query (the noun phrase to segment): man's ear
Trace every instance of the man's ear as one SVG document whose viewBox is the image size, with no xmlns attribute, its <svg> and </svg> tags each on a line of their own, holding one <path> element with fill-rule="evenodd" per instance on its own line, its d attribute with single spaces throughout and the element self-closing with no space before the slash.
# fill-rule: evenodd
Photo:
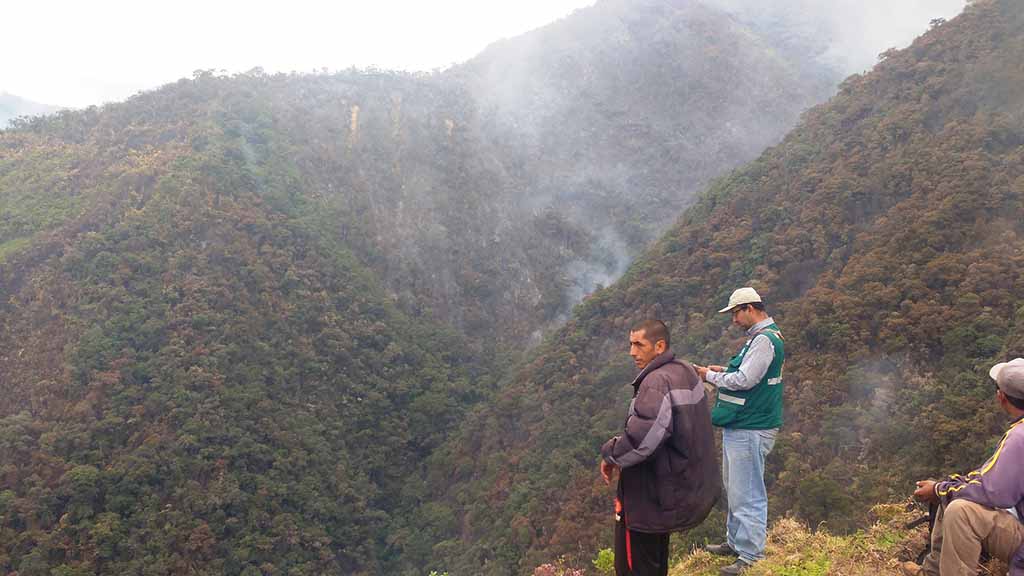
<svg viewBox="0 0 1024 576">
<path fill-rule="evenodd" d="M 657 354 L 661 354 L 665 352 L 667 348 L 666 341 L 662 339 L 657 341 L 655 345 L 655 351 Z"/>
</svg>

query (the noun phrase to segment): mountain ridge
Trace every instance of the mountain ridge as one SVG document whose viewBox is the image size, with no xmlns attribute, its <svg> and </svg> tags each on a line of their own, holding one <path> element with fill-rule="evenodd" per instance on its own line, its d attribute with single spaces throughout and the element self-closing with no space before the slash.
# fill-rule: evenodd
<svg viewBox="0 0 1024 576">
<path fill-rule="evenodd" d="M 858 275 L 842 276 L 843 243 L 883 254 L 861 222 L 903 203 L 910 213 L 886 214 L 904 234 L 891 242 L 931 249 L 983 235 L 1011 262 L 1018 228 L 1005 218 L 993 226 L 964 227 L 962 214 L 1014 213 L 1017 93 L 1004 87 L 1017 73 L 991 54 L 996 32 L 1013 39 L 1013 18 L 997 22 L 971 44 L 948 42 L 964 61 L 981 62 L 973 93 L 939 81 L 918 90 L 910 80 L 940 78 L 944 32 L 967 24 L 944 24 L 915 46 L 936 59 L 919 69 L 907 51 L 888 54 L 879 74 L 847 80 L 847 91 L 758 160 L 720 181 L 613 286 L 622 261 L 600 234 L 609 222 L 636 247 L 654 236 L 648 215 L 668 226 L 686 199 L 679 170 L 726 170 L 702 165 L 699 134 L 736 165 L 758 145 L 700 113 L 689 121 L 675 113 L 678 101 L 728 105 L 729 87 L 767 84 L 779 110 L 797 115 L 805 94 L 786 65 L 770 80 L 746 69 L 780 64 L 769 36 L 751 46 L 748 29 L 708 8 L 675 2 L 604 21 L 600 9 L 571 20 L 625 33 L 633 52 L 609 49 L 612 96 L 604 96 L 590 53 L 531 61 L 531 73 L 547 78 L 593 69 L 577 94 L 580 113 L 557 122 L 559 107 L 541 109 L 539 131 L 523 131 L 503 120 L 502 93 L 480 99 L 493 55 L 444 76 L 354 70 L 331 75 L 243 74 L 221 77 L 210 70 L 115 105 L 26 120 L 0 133 L 0 351 L 0 567 L 21 573 L 322 573 L 521 572 L 560 553 L 585 554 L 603 538 L 606 492 L 593 482 L 592 451 L 618 423 L 630 367 L 611 359 L 633 315 L 674 315 L 684 353 L 719 354 L 733 342 L 721 323 L 706 320 L 728 284 L 748 280 L 767 261 L 786 273 L 765 293 L 783 303 L 783 328 L 798 331 L 797 349 L 842 345 L 844 336 L 918 325 L 931 308 L 908 304 L 908 318 L 859 318 L 841 286 L 883 277 L 860 258 Z M 823 506 L 852 510 L 836 486 L 848 468 L 829 462 L 807 473 L 806 452 L 863 449 L 860 426 L 847 426 L 842 401 L 886 403 L 859 382 L 876 376 L 891 393 L 906 348 L 961 345 L 967 351 L 940 367 L 966 382 L 964 365 L 1013 346 L 1006 310 L 1013 290 L 975 280 L 975 289 L 953 294 L 979 311 L 963 332 L 888 342 L 888 357 L 857 357 L 857 372 L 843 372 L 836 357 L 825 357 L 828 425 L 783 437 L 774 474 L 808 497 L 784 504 L 805 518 L 835 520 Z M 936 213 L 920 187 L 899 177 L 900 159 L 856 155 L 865 141 L 878 150 L 908 145 L 934 150 L 929 168 L 953 180 L 961 173 L 944 167 L 948 154 L 963 153 L 969 173 L 1003 195 L 995 205 L 972 207 L 976 189 Z M 794 236 L 763 246 L 729 227 L 743 197 L 762 201 L 780 190 L 799 200 L 800 211 L 771 210 L 742 222 L 753 231 L 789 224 Z M 926 270 L 899 290 L 928 292 L 969 269 L 965 257 L 905 263 Z M 701 84 L 643 81 L 670 71 L 719 66 L 751 74 Z M 520 364 L 517 355 L 587 293 L 566 325 Z M 916 408 L 936 392 L 932 376 L 907 362 Z M 948 463 L 960 462 L 988 437 L 980 432 L 948 451 Z M 893 194 L 891 199 L 859 185 L 876 158 L 888 162 L 870 184 Z M 792 403 L 806 411 L 820 408 L 808 383 Z M 959 148 L 937 145 L 919 127 L 942 129 Z M 609 169 L 588 181 L 564 177 L 589 165 Z M 739 100 L 739 118 L 756 117 L 764 102 Z M 825 157 L 838 168 L 834 177 L 808 172 Z M 650 25 L 658 25 L 653 51 L 637 45 Z M 906 105 L 911 122 L 873 101 Z M 916 109 L 908 96 L 935 98 L 936 107 Z M 972 10 L 971 23 L 999 5 L 985 2 Z M 718 290 L 699 283 L 708 273 L 719 276 Z M 889 448 L 900 432 L 890 427 L 880 442 Z M 950 237 L 928 241 L 926 223 Z M 964 406 L 976 407 L 979 390 L 969 388 Z M 802 312 L 804 305 L 830 312 L 819 319 Z M 611 393 L 598 398 L 579 392 L 587 386 Z M 577 150 L 578 139 L 594 139 L 594 150 Z M 843 139 L 869 117 L 872 128 Z M 619 315 L 648 296 L 657 302 Z M 792 189 L 771 185 L 792 175 Z"/>
<path fill-rule="evenodd" d="M 728 355 L 737 345 L 726 321 L 715 314 L 735 286 L 754 285 L 764 296 L 787 337 L 787 422 L 768 467 L 774 514 L 792 513 L 813 525 L 823 522 L 842 532 L 864 520 L 856 501 L 889 502 L 916 478 L 973 465 L 1001 429 L 982 368 L 998 359 L 1022 354 L 1019 263 L 1022 257 L 1022 101 L 1011 88 L 1024 80 L 1019 66 L 1024 13 L 1011 2 L 976 2 L 961 17 L 939 24 L 905 50 L 888 52 L 873 72 L 849 78 L 829 103 L 810 109 L 796 129 L 755 161 L 716 182 L 618 282 L 583 301 L 567 324 L 542 345 L 450 444 L 442 467 L 485 471 L 478 479 L 461 472 L 445 477 L 450 501 L 460 510 L 466 527 L 450 541 L 457 573 L 487 561 L 517 574 L 562 554 L 572 556 L 607 545 L 609 496 L 596 471 L 596 447 L 616 431 L 631 375 L 623 345 L 627 328 L 640 319 L 659 316 L 671 323 L 676 354 L 707 364 Z M 713 522 L 688 538 L 716 537 Z"/>
<path fill-rule="evenodd" d="M 7 127 L 13 120 L 19 117 L 28 117 L 49 114 L 59 111 L 61 107 L 38 103 L 23 98 L 5 91 L 0 91 L 0 129 Z"/>
</svg>

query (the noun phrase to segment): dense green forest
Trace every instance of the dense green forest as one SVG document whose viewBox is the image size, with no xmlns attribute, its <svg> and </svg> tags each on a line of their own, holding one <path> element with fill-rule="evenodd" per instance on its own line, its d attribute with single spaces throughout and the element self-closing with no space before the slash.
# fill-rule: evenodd
<svg viewBox="0 0 1024 576">
<path fill-rule="evenodd" d="M 0 402 L 0 459 L 3 463 L 0 503 L 0 568 L 21 574 L 295 573 L 381 573 L 389 544 L 380 534 L 403 530 L 402 498 L 417 487 L 407 478 L 481 389 L 463 339 L 442 328 L 406 318 L 389 300 L 383 287 L 343 244 L 312 198 L 298 198 L 299 175 L 289 166 L 276 164 L 272 140 L 248 149 L 226 122 L 195 122 L 187 109 L 160 108 L 168 121 L 123 128 L 132 138 L 109 143 L 104 121 L 117 125 L 133 117 L 69 115 L 4 135 L 3 187 L 25 193 L 3 211 L 6 237 L 37 229 L 27 247 L 8 249 L 0 271 L 3 398 Z M 188 103 L 217 85 L 210 79 L 184 83 L 176 96 Z M 54 206 L 44 192 L 66 193 Z"/>
<path fill-rule="evenodd" d="M 992 359 L 1024 354 L 1024 242 L 1024 10 L 1012 0 L 981 0 L 902 51 L 887 52 L 874 72 L 848 79 L 830 103 L 812 109 L 780 144 L 802 110 L 832 94 L 837 73 L 816 61 L 823 47 L 783 26 L 744 22 L 696 1 L 605 0 L 549 27 L 494 45 L 470 62 L 434 75 L 361 70 L 315 75 L 205 72 L 117 104 L 15 122 L 0 134 L 0 571 L 21 576 L 107 574 L 519 574 L 560 556 L 581 565 L 610 540 L 609 493 L 596 475 L 596 449 L 619 426 L 632 374 L 622 341 L 631 322 L 652 315 L 671 321 L 678 354 L 707 363 L 730 355 L 738 337 L 714 312 L 735 286 L 751 283 L 765 294 L 788 339 L 788 421 L 771 462 L 772 511 L 841 531 L 860 525 L 870 504 L 903 495 L 917 477 L 975 464 L 1001 426 L 983 370 Z"/>
<path fill-rule="evenodd" d="M 15 120 L 0 138 L 0 571 L 21 576 L 105 574 L 419 574 L 447 558 L 435 549 L 462 521 L 427 476 L 427 464 L 475 406 L 487 399 L 518 356 L 599 282 L 609 282 L 711 177 L 744 162 L 794 124 L 801 110 L 831 93 L 836 72 L 816 64 L 810 52 L 794 60 L 790 40 L 690 2 L 624 4 L 608 0 L 554 25 L 497 45 L 469 63 L 441 74 L 412 74 L 367 70 L 315 75 L 249 73 L 226 76 L 207 71 L 117 104 Z M 518 75 L 492 76 L 519 52 L 528 53 Z M 768 88 L 756 98 L 735 98 L 737 81 Z"/>
<path fill-rule="evenodd" d="M 760 290 L 787 337 L 786 422 L 769 465 L 772 516 L 788 515 L 841 532 L 863 523 L 871 504 L 906 497 L 918 478 L 972 468 L 986 457 L 1004 426 L 986 370 L 995 361 L 1024 354 L 1024 8 L 1018 1 L 975 1 L 961 17 L 936 26 L 906 50 L 886 52 L 873 72 L 849 78 L 830 102 L 810 110 L 793 132 L 755 161 L 716 182 L 662 239 L 632 266 L 621 281 L 594 294 L 575 310 L 572 319 L 502 383 L 496 396 L 477 410 L 434 462 L 433 480 L 456 510 L 459 530 L 438 547 L 456 574 L 483 565 L 489 573 L 518 573 L 563 554 L 585 566 L 594 550 L 611 544 L 611 495 L 597 474 L 597 447 L 619 428 L 632 374 L 626 347 L 627 328 L 639 319 L 656 315 L 670 322 L 678 355 L 705 363 L 726 359 L 742 341 L 727 319 L 715 313 L 735 287 L 751 284 Z M 721 526 L 711 522 L 691 537 L 718 536 Z"/>
<path fill-rule="evenodd" d="M 496 335 L 500 351 L 537 342 L 545 330 L 562 322 L 581 296 L 613 280 L 712 178 L 750 159 L 794 125 L 801 111 L 830 95 L 839 79 L 837 72 L 816 63 L 814 51 L 795 54 L 787 30 L 754 28 L 700 3 L 608 0 L 540 30 L 497 44 L 469 62 L 439 75 L 415 75 L 356 71 L 319 77 L 251 74 L 229 79 L 202 73 L 203 91 L 188 101 L 185 86 L 173 86 L 95 115 L 109 124 L 111 144 L 125 138 L 123 123 L 158 126 L 167 121 L 189 123 L 207 116 L 212 123 L 231 122 L 230 135 L 244 142 L 243 151 L 260 147 L 258 139 L 277 139 L 284 148 L 274 151 L 302 177 L 299 195 L 315 195 L 345 226 L 345 239 L 359 259 L 376 273 L 406 313 L 437 319 L 473 336 Z"/>
</svg>

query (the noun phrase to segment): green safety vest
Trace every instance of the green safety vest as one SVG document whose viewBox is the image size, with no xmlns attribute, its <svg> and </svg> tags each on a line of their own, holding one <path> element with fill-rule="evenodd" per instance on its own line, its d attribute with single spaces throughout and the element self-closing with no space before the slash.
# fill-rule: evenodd
<svg viewBox="0 0 1024 576">
<path fill-rule="evenodd" d="M 727 428 L 761 430 L 781 427 L 783 420 L 783 389 L 782 374 L 784 362 L 784 341 L 778 326 L 773 323 L 751 336 L 739 353 L 730 360 L 726 373 L 737 372 L 754 339 L 760 335 L 768 336 L 774 347 L 774 359 L 760 382 L 748 390 L 736 391 L 722 388 L 718 390 L 717 398 L 712 411 L 712 422 L 715 426 Z"/>
</svg>

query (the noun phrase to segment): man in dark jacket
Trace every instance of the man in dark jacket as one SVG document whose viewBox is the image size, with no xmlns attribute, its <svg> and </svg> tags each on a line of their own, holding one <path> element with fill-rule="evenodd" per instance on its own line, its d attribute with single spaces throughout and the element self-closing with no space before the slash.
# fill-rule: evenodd
<svg viewBox="0 0 1024 576">
<path fill-rule="evenodd" d="M 667 326 L 659 320 L 647 320 L 630 331 L 630 353 L 640 373 L 632 383 L 634 391 L 623 434 L 607 441 L 602 448 L 601 472 L 607 484 L 619 472 L 616 504 L 615 553 L 616 575 L 621 576 L 665 576 L 668 572 L 669 533 L 694 527 L 704 521 L 720 494 L 720 473 L 715 459 L 713 433 L 704 387 L 691 364 L 676 360 L 670 349 L 670 336 Z"/>
</svg>

